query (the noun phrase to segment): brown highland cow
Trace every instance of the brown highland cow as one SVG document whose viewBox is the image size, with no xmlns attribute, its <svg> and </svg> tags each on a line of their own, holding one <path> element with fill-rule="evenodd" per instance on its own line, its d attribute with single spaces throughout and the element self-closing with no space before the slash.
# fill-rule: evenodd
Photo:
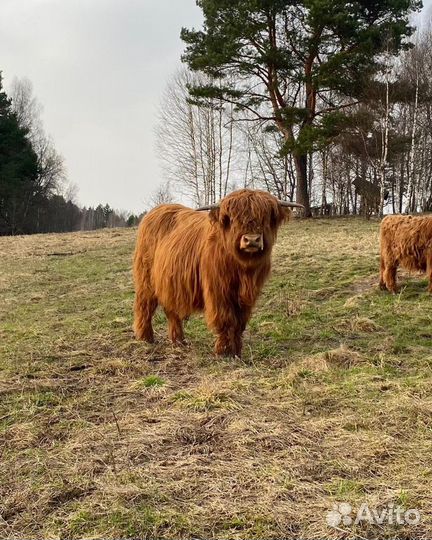
<svg viewBox="0 0 432 540">
<path fill-rule="evenodd" d="M 396 215 L 385 217 L 382 221 L 380 231 L 380 285 L 381 289 L 397 293 L 396 273 L 399 265 L 410 271 L 416 271 L 427 272 L 429 279 L 428 291 L 432 293 L 432 216 L 413 216 Z"/>
<path fill-rule="evenodd" d="M 168 321 L 169 336 L 173 342 L 182 342 L 184 338 L 182 323 L 192 312 L 204 311 L 207 323 L 217 336 L 214 352 L 225 355 L 241 355 L 242 336 L 254 305 L 270 270 L 272 249 L 279 225 L 290 216 L 287 207 L 302 207 L 294 203 L 283 202 L 266 192 L 243 189 L 226 196 L 219 204 L 194 210 L 178 204 L 166 204 L 155 208 L 143 218 L 139 227 L 134 259 L 135 302 L 134 311 L 134 330 L 137 338 L 153 343 L 152 317 L 158 304 L 164 308 Z M 208 214 L 202 210 L 211 210 Z"/>
</svg>

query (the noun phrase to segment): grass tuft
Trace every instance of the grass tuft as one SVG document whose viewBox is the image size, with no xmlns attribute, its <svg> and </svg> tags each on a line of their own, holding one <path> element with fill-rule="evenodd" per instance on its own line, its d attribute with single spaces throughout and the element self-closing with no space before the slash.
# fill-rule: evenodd
<svg viewBox="0 0 432 540">
<path fill-rule="evenodd" d="M 136 386 L 140 386 L 146 388 L 158 388 L 164 386 L 166 383 L 164 379 L 156 375 L 148 375 L 148 376 L 139 381 L 135 382 Z"/>
</svg>

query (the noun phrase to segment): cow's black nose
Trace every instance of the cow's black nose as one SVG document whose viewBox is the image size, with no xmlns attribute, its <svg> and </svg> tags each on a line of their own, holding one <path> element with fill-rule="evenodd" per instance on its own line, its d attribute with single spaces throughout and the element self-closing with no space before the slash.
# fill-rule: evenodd
<svg viewBox="0 0 432 540">
<path fill-rule="evenodd" d="M 246 245 L 252 245 L 260 243 L 261 235 L 244 235 L 244 237 Z"/>
<path fill-rule="evenodd" d="M 240 244 L 241 249 L 247 249 L 262 250 L 263 248 L 263 235 L 261 234 L 246 234 L 242 236 Z"/>
</svg>

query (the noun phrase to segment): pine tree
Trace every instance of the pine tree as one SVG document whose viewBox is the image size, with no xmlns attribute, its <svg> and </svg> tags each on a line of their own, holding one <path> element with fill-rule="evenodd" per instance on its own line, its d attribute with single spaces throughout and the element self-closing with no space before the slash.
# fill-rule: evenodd
<svg viewBox="0 0 432 540">
<path fill-rule="evenodd" d="M 26 221 L 37 186 L 36 182 L 38 171 L 37 157 L 28 138 L 28 133 L 26 129 L 20 126 L 18 120 L 11 107 L 11 103 L 3 89 L 0 71 L 0 234 L 14 234 L 26 232 Z"/>
<path fill-rule="evenodd" d="M 259 121 L 272 123 L 285 139 L 283 151 L 292 153 L 295 162 L 297 177 L 297 201 L 306 206 L 306 214 L 310 215 L 307 170 L 307 156 L 342 131 L 348 121 L 347 110 L 349 106 L 362 100 L 364 89 L 380 68 L 380 53 L 386 51 L 395 54 L 405 46 L 405 40 L 413 31 L 409 23 L 409 15 L 421 7 L 420 0 L 361 0 L 350 2 L 339 0 L 196 0 L 204 15 L 203 31 L 182 29 L 181 37 L 187 46 L 183 59 L 194 70 L 203 72 L 217 80 L 217 84 L 197 86 L 190 89 L 192 97 L 199 103 L 210 97 L 217 97 L 235 105 Z"/>
</svg>

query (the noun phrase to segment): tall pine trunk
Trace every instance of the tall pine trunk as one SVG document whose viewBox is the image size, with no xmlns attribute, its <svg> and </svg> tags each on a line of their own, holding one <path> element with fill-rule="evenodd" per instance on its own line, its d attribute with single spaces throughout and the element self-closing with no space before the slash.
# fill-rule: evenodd
<svg viewBox="0 0 432 540">
<path fill-rule="evenodd" d="M 311 217 L 310 203 L 309 196 L 308 186 L 307 165 L 307 154 L 294 154 L 293 156 L 295 164 L 297 181 L 296 192 L 296 202 L 303 205 L 305 209 L 304 212 L 304 217 Z"/>
</svg>

